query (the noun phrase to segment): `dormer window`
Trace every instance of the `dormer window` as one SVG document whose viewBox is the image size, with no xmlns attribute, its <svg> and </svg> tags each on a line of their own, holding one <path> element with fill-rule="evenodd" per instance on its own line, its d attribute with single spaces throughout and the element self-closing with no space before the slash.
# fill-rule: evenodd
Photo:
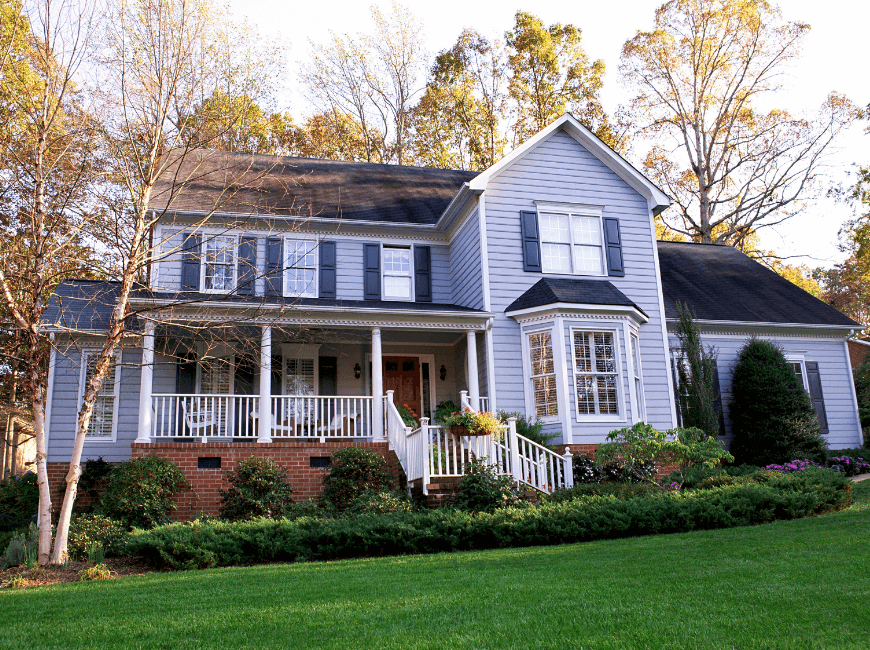
<svg viewBox="0 0 870 650">
<path fill-rule="evenodd" d="M 383 295 L 385 300 L 413 300 L 412 283 L 411 249 L 407 247 L 395 247 L 383 246 Z"/>
<path fill-rule="evenodd" d="M 219 292 L 232 291 L 236 284 L 236 258 L 237 238 L 233 236 L 214 236 L 204 238 L 203 244 L 202 285 L 204 292 Z"/>
</svg>

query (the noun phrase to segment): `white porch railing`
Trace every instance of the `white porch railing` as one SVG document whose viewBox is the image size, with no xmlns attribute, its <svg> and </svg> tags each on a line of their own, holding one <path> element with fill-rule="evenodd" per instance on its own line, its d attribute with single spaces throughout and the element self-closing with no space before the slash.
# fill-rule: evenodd
<svg viewBox="0 0 870 650">
<path fill-rule="evenodd" d="M 489 398 L 485 396 L 481 396 L 479 399 L 480 407 L 480 411 L 485 412 L 490 412 L 489 405 Z"/>
<path fill-rule="evenodd" d="M 424 418 L 420 428 L 407 434 L 407 457 L 406 473 L 410 482 L 422 478 L 424 495 L 428 493 L 427 483 L 440 477 L 457 477 L 463 475 L 471 458 L 486 458 L 488 463 L 495 466 L 499 474 L 512 476 L 514 480 L 545 493 L 550 493 L 559 488 L 573 487 L 572 455 L 567 452 L 561 455 L 516 433 L 516 419 L 510 418 L 507 424 L 497 434 L 488 436 L 456 436 L 440 426 L 428 426 L 428 421 Z"/>
<path fill-rule="evenodd" d="M 473 410 L 468 391 L 460 391 L 460 410 L 464 410 L 468 408 Z M 490 412 L 489 406 L 490 406 L 489 396 L 481 396 L 478 398 L 481 412 Z"/>
<path fill-rule="evenodd" d="M 151 438 L 156 440 L 169 438 L 214 439 L 256 439 L 258 435 L 260 397 L 247 395 L 188 394 L 154 394 L 151 401 L 152 409 Z M 372 436 L 372 396 L 272 396 L 271 401 L 271 437 L 276 438 L 303 438 L 324 440 L 328 438 L 356 438 Z"/>
<path fill-rule="evenodd" d="M 408 468 L 408 459 L 406 439 L 412 428 L 405 425 L 393 400 L 393 391 L 389 389 L 383 398 L 386 436 L 390 449 L 394 450 L 403 468 Z"/>
</svg>

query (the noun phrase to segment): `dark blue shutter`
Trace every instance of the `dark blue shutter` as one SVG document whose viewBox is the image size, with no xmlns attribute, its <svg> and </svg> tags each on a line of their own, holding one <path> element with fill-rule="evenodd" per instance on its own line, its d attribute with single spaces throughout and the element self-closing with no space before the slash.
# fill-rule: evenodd
<svg viewBox="0 0 870 650">
<path fill-rule="evenodd" d="M 319 250 L 319 297 L 335 299 L 336 297 L 336 243 L 331 241 L 320 243 Z"/>
<path fill-rule="evenodd" d="M 530 211 L 520 211 L 522 234 L 523 262 L 524 271 L 537 272 L 542 272 L 540 241 L 537 213 Z"/>
<path fill-rule="evenodd" d="M 380 244 L 364 244 L 364 296 L 366 300 L 380 300 L 381 296 L 380 261 Z"/>
<path fill-rule="evenodd" d="M 255 294 L 255 289 L 257 272 L 257 238 L 253 237 L 241 237 L 238 253 L 238 294 L 251 295 Z"/>
<path fill-rule="evenodd" d="M 415 298 L 417 302 L 432 302 L 431 261 L 431 251 L 430 246 L 418 246 L 414 245 Z"/>
<path fill-rule="evenodd" d="M 265 295 L 274 297 L 283 295 L 283 247 L 281 238 L 275 238 L 269 237 L 266 241 L 265 287 Z"/>
<path fill-rule="evenodd" d="M 201 236 L 190 233 L 184 233 L 182 246 L 181 287 L 182 291 L 198 291 L 200 287 L 200 256 Z"/>
<path fill-rule="evenodd" d="M 625 273 L 624 268 L 619 223 L 618 218 L 607 217 L 603 219 L 604 227 L 607 267 L 608 275 L 613 276 L 624 277 Z"/>
<path fill-rule="evenodd" d="M 813 362 L 807 361 L 805 364 L 809 389 L 809 394 L 812 400 L 813 407 L 816 411 L 821 433 L 828 434 L 829 430 L 826 415 L 819 370 L 818 362 Z"/>
</svg>

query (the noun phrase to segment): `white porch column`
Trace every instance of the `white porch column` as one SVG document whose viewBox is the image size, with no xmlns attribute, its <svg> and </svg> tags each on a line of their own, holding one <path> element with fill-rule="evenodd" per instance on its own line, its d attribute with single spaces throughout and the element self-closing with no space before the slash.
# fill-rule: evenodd
<svg viewBox="0 0 870 650">
<path fill-rule="evenodd" d="M 152 415 L 152 404 L 154 349 L 154 336 L 155 326 L 153 321 L 146 321 L 142 341 L 142 358 L 140 374 L 140 394 L 138 428 L 136 443 L 151 443 Z"/>
<path fill-rule="evenodd" d="M 372 351 L 371 355 L 372 365 L 373 426 L 373 441 L 383 441 L 385 437 L 384 420 L 383 391 L 383 371 L 382 349 L 381 332 L 380 328 L 372 328 Z"/>
<path fill-rule="evenodd" d="M 271 401 L 271 344 L 272 332 L 270 326 L 263 326 L 261 333 L 260 370 L 259 402 L 258 413 L 258 443 L 271 443 L 272 406 Z"/>
<path fill-rule="evenodd" d="M 476 335 L 474 330 L 467 332 L 467 381 L 469 393 L 469 401 L 473 410 L 480 411 L 479 388 L 478 363 L 477 356 Z"/>
</svg>

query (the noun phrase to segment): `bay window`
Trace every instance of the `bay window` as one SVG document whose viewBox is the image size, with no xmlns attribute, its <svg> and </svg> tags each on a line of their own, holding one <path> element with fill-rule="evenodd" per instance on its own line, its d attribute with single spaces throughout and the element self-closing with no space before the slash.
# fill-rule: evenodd
<svg viewBox="0 0 870 650">
<path fill-rule="evenodd" d="M 530 388 L 533 406 L 536 418 L 544 418 L 558 415 L 558 396 L 551 330 L 527 334 L 527 339 L 530 368 Z"/>
<path fill-rule="evenodd" d="M 577 412 L 578 416 L 620 416 L 619 366 L 619 358 L 616 333 L 612 331 L 592 331 L 572 330 L 575 386 Z"/>
</svg>

